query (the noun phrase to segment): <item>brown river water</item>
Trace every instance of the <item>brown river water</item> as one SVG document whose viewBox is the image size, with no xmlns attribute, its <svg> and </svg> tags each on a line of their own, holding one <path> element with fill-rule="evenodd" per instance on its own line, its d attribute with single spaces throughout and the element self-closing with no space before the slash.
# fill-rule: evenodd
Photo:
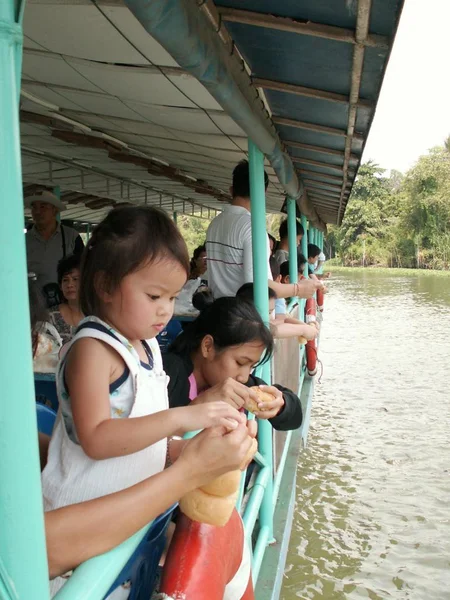
<svg viewBox="0 0 450 600">
<path fill-rule="evenodd" d="M 307 449 L 301 454 L 298 466 L 297 502 L 281 600 L 307 599 L 346 600 L 450 600 L 450 276 L 409 274 L 405 276 L 387 272 L 349 271 L 333 273 L 326 302 L 320 352 L 324 370 L 322 380 L 316 387 Z"/>
</svg>

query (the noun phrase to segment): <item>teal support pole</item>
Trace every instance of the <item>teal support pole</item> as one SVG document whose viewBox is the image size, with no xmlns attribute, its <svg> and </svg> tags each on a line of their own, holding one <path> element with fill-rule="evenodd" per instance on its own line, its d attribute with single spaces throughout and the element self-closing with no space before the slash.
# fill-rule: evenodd
<svg viewBox="0 0 450 600">
<path fill-rule="evenodd" d="M 60 200 L 61 198 L 61 193 L 60 186 L 56 186 L 53 188 L 53 192 L 56 197 Z M 61 223 L 61 215 L 59 211 L 56 216 L 57 222 Z"/>
<path fill-rule="evenodd" d="M 91 233 L 90 230 L 90 223 L 87 223 L 86 233 L 86 237 L 87 241 L 89 241 Z"/>
<path fill-rule="evenodd" d="M 308 242 L 308 223 L 307 219 L 305 215 L 301 215 L 301 223 L 305 233 L 301 241 L 302 253 L 306 258 L 307 260 L 308 256 L 308 252 L 307 250 Z M 306 277 L 308 276 L 308 272 L 307 265 L 305 267 L 304 276 Z"/>
<path fill-rule="evenodd" d="M 289 261 L 289 274 L 291 283 L 297 283 L 298 279 L 297 256 L 297 230 L 296 207 L 296 203 L 295 199 L 287 197 L 287 209 L 288 231 Z"/>
<path fill-rule="evenodd" d="M 24 228 L 18 101 L 20 92 L 21 52 L 23 35 L 20 20 L 24 8 L 13 0 L 0 0 L 0 175 L 2 183 L 2 218 L 0 222 L 0 238 L 6 251 L 0 253 L 0 288 L 3 292 L 0 316 L 0 335 L 5 342 L 1 351 L 0 372 L 3 399 L 0 403 L 0 558 L 0 580 L 3 584 L 2 598 L 48 600 L 49 595 L 40 470 L 32 361 Z M 4 591 L 9 585 L 10 593 Z"/>
<path fill-rule="evenodd" d="M 264 170 L 264 155 L 250 139 L 248 139 L 250 182 L 253 265 L 253 273 L 255 304 L 264 321 L 268 324 L 269 318 L 268 279 L 268 240 L 266 228 L 265 199 Z M 260 509 L 260 523 L 262 528 L 267 528 L 269 541 L 273 540 L 273 481 L 272 476 L 268 479 Z M 258 434 L 259 450 L 270 469 L 270 473 L 273 473 L 272 434 L 272 427 L 267 420 L 260 420 L 258 426 Z M 271 380 L 270 365 L 268 361 L 263 367 L 262 377 L 269 385 Z"/>
</svg>

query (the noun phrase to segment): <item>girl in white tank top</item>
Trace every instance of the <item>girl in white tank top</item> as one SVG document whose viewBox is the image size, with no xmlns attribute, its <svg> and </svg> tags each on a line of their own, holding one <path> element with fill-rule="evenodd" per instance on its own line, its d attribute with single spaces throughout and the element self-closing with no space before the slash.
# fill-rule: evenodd
<svg viewBox="0 0 450 600">
<path fill-rule="evenodd" d="M 168 409 L 167 388 L 168 379 L 163 370 L 160 351 L 155 337 L 165 326 L 172 316 L 175 297 L 186 281 L 189 270 L 189 259 L 184 241 L 170 218 L 160 210 L 147 207 L 127 207 L 113 210 L 95 230 L 85 251 L 82 264 L 80 292 L 81 311 L 88 316 L 80 323 L 76 335 L 65 350 L 57 372 L 57 388 L 60 408 L 49 448 L 48 461 L 42 475 L 45 511 L 107 495 L 131 486 L 163 470 L 166 462 L 167 438 L 176 434 L 221 424 L 233 429 L 240 419 L 237 411 L 224 402 L 218 402 L 212 411 L 211 404 Z M 51 585 L 52 595 L 61 587 L 63 580 L 58 577 Z"/>
</svg>

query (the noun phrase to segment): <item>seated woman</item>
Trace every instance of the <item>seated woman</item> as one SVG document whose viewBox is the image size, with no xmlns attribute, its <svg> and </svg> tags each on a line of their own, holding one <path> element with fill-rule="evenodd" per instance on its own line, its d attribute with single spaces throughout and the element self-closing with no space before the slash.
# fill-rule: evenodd
<svg viewBox="0 0 450 600">
<path fill-rule="evenodd" d="M 170 378 L 168 389 L 170 407 L 184 406 L 193 403 L 213 402 L 220 399 L 239 409 L 243 408 L 251 399 L 258 402 L 259 410 L 254 413 L 258 418 L 269 419 L 273 427 L 278 430 L 289 430 L 298 428 L 302 422 L 302 411 L 299 398 L 294 392 L 280 385 L 266 386 L 264 381 L 250 374 L 257 364 L 270 358 L 273 348 L 273 337 L 251 302 L 238 298 L 222 297 L 204 308 L 197 319 L 190 324 L 183 333 L 178 336 L 168 353 L 163 356 L 164 369 Z M 274 397 L 272 402 L 261 403 L 250 387 L 259 386 Z"/>
<path fill-rule="evenodd" d="M 50 315 L 51 321 L 59 333 L 64 343 L 69 342 L 72 338 L 79 322 L 83 319 L 83 315 L 79 307 L 78 297 L 80 272 L 80 263 L 81 257 L 76 255 L 71 255 L 60 260 L 57 269 L 58 281 L 64 300 L 62 303 L 50 310 Z"/>
<path fill-rule="evenodd" d="M 193 256 L 190 262 L 190 270 L 189 279 L 194 279 L 201 278 L 205 273 L 207 268 L 206 261 L 206 247 L 203 243 L 203 245 L 197 247 L 194 251 Z"/>
<path fill-rule="evenodd" d="M 55 327 L 51 324 L 44 297 L 37 285 L 34 273 L 28 273 L 28 287 L 31 331 L 33 358 L 33 368 L 35 372 L 51 373 L 55 371 L 62 342 L 61 338 Z"/>
</svg>

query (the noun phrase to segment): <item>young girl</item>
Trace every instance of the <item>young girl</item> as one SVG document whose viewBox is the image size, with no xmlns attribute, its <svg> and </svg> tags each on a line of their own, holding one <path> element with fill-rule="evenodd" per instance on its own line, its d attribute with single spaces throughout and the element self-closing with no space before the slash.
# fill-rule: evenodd
<svg viewBox="0 0 450 600">
<path fill-rule="evenodd" d="M 76 335 L 67 347 L 57 372 L 57 385 L 60 409 L 50 445 L 47 465 L 43 473 L 44 509 L 49 510 L 107 495 L 131 486 L 164 469 L 168 452 L 167 438 L 179 432 L 200 429 L 221 424 L 232 430 L 245 419 L 237 410 L 218 401 L 208 408 L 197 406 L 168 410 L 167 387 L 168 379 L 163 370 L 161 356 L 155 337 L 166 325 L 172 316 L 175 297 L 186 281 L 189 270 L 189 259 L 184 241 L 170 218 L 158 209 L 143 207 L 126 207 L 113 210 L 96 229 L 86 248 L 81 268 L 80 307 L 86 318 L 80 323 Z"/>
</svg>

